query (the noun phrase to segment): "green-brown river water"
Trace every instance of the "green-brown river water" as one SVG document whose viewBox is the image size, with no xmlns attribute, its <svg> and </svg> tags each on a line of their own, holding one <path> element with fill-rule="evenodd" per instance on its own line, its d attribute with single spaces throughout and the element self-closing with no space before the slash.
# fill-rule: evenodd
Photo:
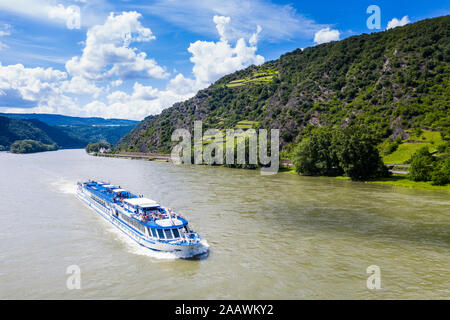
<svg viewBox="0 0 450 320">
<path fill-rule="evenodd" d="M 419 190 L 325 178 L 301 177 L 287 172 L 265 177 L 256 171 L 204 166 L 178 166 L 168 163 L 96 157 L 89 156 L 82 150 L 59 151 L 26 155 L 0 153 L 0 299 L 112 299 L 409 299 L 450 298 L 450 192 Z M 149 252 L 135 244 L 75 197 L 75 182 L 89 179 L 103 179 L 154 199 L 186 216 L 192 226 L 209 243 L 209 253 L 196 260 L 176 259 L 169 254 Z M 379 266 L 382 289 L 368 289 L 366 282 L 368 277 L 367 268 L 372 265 Z M 81 289 L 69 290 L 66 285 L 68 279 L 67 268 L 74 265 L 80 268 Z"/>
</svg>

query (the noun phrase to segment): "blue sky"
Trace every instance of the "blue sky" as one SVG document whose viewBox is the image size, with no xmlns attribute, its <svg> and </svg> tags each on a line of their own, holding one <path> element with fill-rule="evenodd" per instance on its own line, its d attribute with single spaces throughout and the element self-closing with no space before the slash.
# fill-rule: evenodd
<svg viewBox="0 0 450 320">
<path fill-rule="evenodd" d="M 333 1 L 199 0 L 148 0 L 142 1 L 114 0 L 0 0 L 0 112 L 36 112 L 86 116 L 119 117 L 139 120 L 150 114 L 156 114 L 178 101 L 183 101 L 224 75 L 249 66 L 278 58 L 283 53 L 329 41 L 340 40 L 353 35 L 375 32 L 425 19 L 450 14 L 450 0 L 436 1 L 367 1 L 361 0 Z M 366 11 L 371 4 L 380 8 L 380 29 L 369 29 L 366 22 L 370 15 Z"/>
</svg>

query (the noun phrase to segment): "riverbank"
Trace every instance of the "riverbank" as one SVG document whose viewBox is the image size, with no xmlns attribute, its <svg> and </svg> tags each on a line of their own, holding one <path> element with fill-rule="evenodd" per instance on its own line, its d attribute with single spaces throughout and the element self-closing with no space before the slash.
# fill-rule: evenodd
<svg viewBox="0 0 450 320">
<path fill-rule="evenodd" d="M 450 183 L 444 186 L 440 186 L 432 185 L 431 182 L 418 182 L 409 180 L 407 176 L 403 174 L 394 174 L 390 177 L 386 178 L 380 178 L 376 180 L 365 181 L 364 183 L 384 184 L 399 187 L 404 187 L 408 188 L 421 189 L 446 191 L 450 191 Z M 282 172 L 292 174 L 297 174 L 294 168 L 284 168 L 279 171 Z M 336 177 L 328 177 L 331 178 L 345 180 L 352 180 L 348 177 L 342 176 L 338 176 Z"/>
<path fill-rule="evenodd" d="M 404 175 L 399 175 L 395 174 L 391 177 L 387 178 L 381 178 L 378 180 L 372 181 L 368 181 L 368 183 L 386 184 L 387 185 L 403 187 L 412 188 L 426 189 L 431 190 L 435 190 L 450 191 L 450 183 L 444 186 L 432 185 L 431 181 L 423 182 L 420 181 L 418 182 L 410 180 Z"/>
<path fill-rule="evenodd" d="M 157 161 L 170 162 L 170 160 L 171 156 L 166 154 L 162 154 L 140 153 L 103 153 L 97 152 L 99 153 L 90 153 L 90 155 L 96 156 L 109 157 L 120 158 L 133 159 L 142 160 L 153 161 Z"/>
<path fill-rule="evenodd" d="M 395 174 L 388 178 L 380 178 L 376 180 L 365 181 L 365 183 L 373 183 L 380 184 L 389 185 L 397 187 L 401 187 L 419 189 L 433 190 L 440 191 L 450 191 L 450 184 L 443 186 L 436 186 L 431 184 L 431 182 L 419 182 L 413 181 L 408 179 L 406 175 L 402 174 Z M 98 156 L 120 158 L 140 160 L 155 161 L 170 162 L 170 155 L 166 154 L 133 153 L 97 153 L 95 154 L 91 154 L 89 155 Z M 293 165 L 288 167 L 281 167 L 279 172 L 284 173 L 297 174 Z M 336 177 L 329 177 L 336 179 L 350 180 L 350 177 L 341 176 Z"/>
</svg>

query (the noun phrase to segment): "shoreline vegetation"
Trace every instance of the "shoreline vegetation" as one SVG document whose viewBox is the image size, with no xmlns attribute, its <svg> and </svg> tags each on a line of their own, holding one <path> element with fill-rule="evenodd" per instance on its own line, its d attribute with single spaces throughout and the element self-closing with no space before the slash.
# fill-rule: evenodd
<svg viewBox="0 0 450 320">
<path fill-rule="evenodd" d="M 408 179 L 406 175 L 398 174 L 393 174 L 391 177 L 379 178 L 362 182 L 364 183 L 381 184 L 393 186 L 394 187 L 399 187 L 440 191 L 450 191 L 450 184 L 443 186 L 436 186 L 431 184 L 431 182 L 417 182 Z M 170 154 L 143 153 L 135 152 L 111 153 L 92 152 L 88 155 L 96 156 L 117 158 L 122 159 L 140 160 L 166 162 L 170 162 Z M 279 173 L 293 174 L 298 175 L 294 167 L 289 165 L 289 161 L 282 161 L 287 164 L 280 167 Z M 351 181 L 350 177 L 342 176 L 329 177 L 325 176 L 316 176 L 319 177 L 324 177 L 333 179 L 346 180 Z M 281 159 L 285 160 L 289 159 Z"/>
<path fill-rule="evenodd" d="M 107 157 L 120 158 L 126 159 L 141 160 L 153 161 L 170 162 L 170 160 L 171 156 L 169 155 L 164 154 L 142 153 L 119 153 L 93 152 L 88 154 L 95 156 Z"/>
<path fill-rule="evenodd" d="M 429 181 L 424 182 L 422 181 L 415 181 L 409 180 L 407 176 L 403 174 L 394 174 L 390 177 L 380 178 L 364 181 L 358 181 L 364 183 L 379 184 L 388 185 L 394 187 L 401 187 L 413 189 L 422 189 L 440 191 L 446 191 L 450 192 L 450 184 L 442 186 L 434 185 Z M 298 175 L 294 168 L 282 167 L 284 168 L 280 168 L 280 172 Z M 337 176 L 333 177 L 329 176 L 314 176 L 317 177 L 324 177 L 334 179 L 345 180 L 352 181 L 350 177 L 342 176 Z"/>
<path fill-rule="evenodd" d="M 303 175 L 337 177 L 344 176 L 354 180 L 408 187 L 417 187 L 429 189 L 450 190 L 450 154 L 449 131 L 436 132 L 428 131 L 417 128 L 409 134 L 409 140 L 396 139 L 392 142 L 388 139 L 379 139 L 370 127 L 358 126 L 350 126 L 343 129 L 318 128 L 313 131 L 310 136 L 302 140 L 293 150 L 291 154 L 296 173 Z M 402 160 L 391 164 L 395 152 L 400 152 Z M 412 140 L 413 137 L 422 140 Z"/>
<path fill-rule="evenodd" d="M 10 153 L 21 154 L 34 153 L 50 151 L 55 151 L 59 149 L 58 145 L 56 144 L 45 144 L 38 141 L 28 139 L 26 140 L 17 140 L 13 143 L 11 145 L 9 149 Z"/>
</svg>

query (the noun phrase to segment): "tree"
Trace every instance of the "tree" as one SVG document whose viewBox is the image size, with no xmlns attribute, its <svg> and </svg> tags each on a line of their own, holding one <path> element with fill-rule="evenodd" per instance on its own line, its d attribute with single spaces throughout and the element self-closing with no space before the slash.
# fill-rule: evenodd
<svg viewBox="0 0 450 320">
<path fill-rule="evenodd" d="M 337 133 L 326 128 L 316 130 L 311 137 L 303 140 L 294 151 L 293 163 L 296 169 L 297 173 L 307 175 L 316 175 L 335 176 L 343 173 L 339 166 L 333 144 L 334 137 Z"/>
<path fill-rule="evenodd" d="M 446 158 L 448 159 L 442 160 L 440 166 L 439 166 L 433 171 L 431 177 L 433 186 L 434 185 L 445 185 L 449 183 L 450 183 L 450 158 Z"/>
<path fill-rule="evenodd" d="M 369 128 L 357 125 L 354 125 L 346 128 L 335 136 L 334 144 L 336 149 L 337 157 L 339 160 L 339 166 L 342 168 L 343 172 L 353 180 L 367 180 L 372 178 L 389 176 L 389 172 L 387 167 L 383 163 L 378 150 L 376 147 L 377 142 L 372 131 Z"/>
<path fill-rule="evenodd" d="M 372 131 L 365 127 L 354 125 L 343 130 L 319 129 L 313 132 L 311 136 L 300 143 L 295 150 L 293 160 L 297 173 L 307 175 L 318 175 L 333 176 L 341 174 L 345 174 L 353 180 L 367 180 L 371 178 L 388 176 L 389 172 L 387 167 L 383 163 L 376 147 L 377 142 Z"/>
<path fill-rule="evenodd" d="M 423 147 L 416 152 L 411 158 L 411 164 L 409 174 L 409 178 L 414 181 L 427 181 L 431 180 L 431 176 L 433 171 L 433 164 L 434 160 L 432 156 L 427 147 Z"/>
</svg>

